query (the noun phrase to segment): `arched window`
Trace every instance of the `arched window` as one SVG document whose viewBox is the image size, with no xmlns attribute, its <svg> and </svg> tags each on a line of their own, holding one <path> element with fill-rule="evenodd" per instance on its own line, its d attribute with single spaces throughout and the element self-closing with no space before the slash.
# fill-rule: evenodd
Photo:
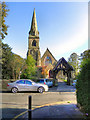
<svg viewBox="0 0 90 120">
<path fill-rule="evenodd" d="M 45 64 L 46 66 L 51 63 L 52 65 L 52 61 L 50 57 L 48 55 L 45 59 Z"/>
<path fill-rule="evenodd" d="M 32 45 L 32 46 L 36 46 L 36 40 L 33 40 Z"/>
</svg>

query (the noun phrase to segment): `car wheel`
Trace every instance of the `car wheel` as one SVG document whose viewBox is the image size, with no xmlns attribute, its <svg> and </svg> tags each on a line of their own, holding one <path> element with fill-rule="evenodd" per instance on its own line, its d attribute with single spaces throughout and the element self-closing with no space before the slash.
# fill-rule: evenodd
<svg viewBox="0 0 90 120">
<path fill-rule="evenodd" d="M 39 93 L 43 93 L 44 92 L 44 88 L 43 87 L 39 87 L 38 90 Z"/>
<path fill-rule="evenodd" d="M 15 87 L 11 89 L 12 93 L 17 93 L 18 91 L 19 90 Z"/>
</svg>

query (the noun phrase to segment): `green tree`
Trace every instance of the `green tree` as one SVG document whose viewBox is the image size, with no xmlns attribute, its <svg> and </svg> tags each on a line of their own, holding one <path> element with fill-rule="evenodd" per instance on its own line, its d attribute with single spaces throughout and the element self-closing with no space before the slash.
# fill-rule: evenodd
<svg viewBox="0 0 90 120">
<path fill-rule="evenodd" d="M 89 49 L 87 50 L 86 50 L 82 53 L 81 54 L 80 59 L 81 61 L 89 58 L 90 60 L 90 49 Z"/>
<path fill-rule="evenodd" d="M 6 13 L 10 10 L 6 8 L 8 7 L 7 6 L 5 2 L 1 2 L 3 3 L 0 3 L 0 9 L 2 13 L 1 20 L 1 28 L 0 26 L 1 30 L 0 29 L 1 33 L 1 37 L 3 40 L 8 33 L 7 32 L 7 30 L 8 27 L 5 23 L 5 16 L 6 18 L 8 14 Z"/>
<path fill-rule="evenodd" d="M 13 78 L 12 77 L 12 66 L 11 62 L 13 59 L 13 54 L 11 50 L 13 49 L 7 44 L 2 43 L 2 64 L 1 62 L 2 66 L 2 78 L 7 79 Z"/>
<path fill-rule="evenodd" d="M 13 54 L 13 59 L 11 63 L 12 63 L 12 69 L 13 79 L 20 79 L 20 77 L 21 71 L 22 73 L 25 68 L 26 64 L 24 59 L 18 55 L 17 54 Z"/>
<path fill-rule="evenodd" d="M 5 79 L 15 79 L 20 78 L 20 73 L 21 75 L 20 71 L 21 72 L 26 68 L 26 64 L 25 60 L 18 55 L 13 53 L 12 52 L 12 48 L 7 44 L 2 43 L 2 63 L 1 61 L 2 67 L 2 78 Z"/>
<path fill-rule="evenodd" d="M 70 56 L 69 60 L 68 58 L 68 63 L 73 67 L 75 71 L 75 75 L 79 74 L 78 73 L 79 67 L 79 58 L 78 60 L 79 56 L 75 53 L 72 53 Z"/>
<path fill-rule="evenodd" d="M 26 61 L 26 66 L 27 66 L 25 70 L 23 71 L 22 76 L 24 78 L 30 78 L 36 75 L 37 69 L 35 63 L 37 62 L 33 59 L 32 55 L 28 55 Z"/>
</svg>

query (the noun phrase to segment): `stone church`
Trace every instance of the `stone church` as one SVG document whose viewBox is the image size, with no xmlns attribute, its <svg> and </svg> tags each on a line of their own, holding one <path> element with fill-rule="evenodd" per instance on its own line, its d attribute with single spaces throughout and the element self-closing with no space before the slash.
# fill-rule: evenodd
<svg viewBox="0 0 90 120">
<path fill-rule="evenodd" d="M 29 32 L 28 43 L 28 49 L 27 56 L 30 55 L 34 56 L 33 57 L 36 61 L 36 66 L 39 68 L 43 67 L 42 68 L 42 75 L 43 73 L 45 77 L 49 77 L 49 71 L 53 69 L 53 68 L 57 62 L 57 61 L 48 48 L 46 50 L 42 57 L 41 56 L 39 45 L 39 31 L 38 30 L 36 17 L 35 8 L 33 14 L 31 25 L 31 27 Z"/>
</svg>

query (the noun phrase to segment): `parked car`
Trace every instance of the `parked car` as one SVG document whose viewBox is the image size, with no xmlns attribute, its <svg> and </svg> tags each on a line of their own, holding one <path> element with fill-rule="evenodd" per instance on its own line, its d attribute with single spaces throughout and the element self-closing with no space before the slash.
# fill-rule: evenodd
<svg viewBox="0 0 90 120">
<path fill-rule="evenodd" d="M 13 92 L 13 93 L 17 93 L 19 91 L 38 91 L 39 93 L 43 93 L 44 91 L 48 91 L 48 86 L 43 84 L 35 83 L 34 81 L 30 80 L 20 79 L 22 80 L 18 80 L 12 83 L 8 83 L 7 88 L 9 90 Z"/>
<path fill-rule="evenodd" d="M 73 80 L 72 85 L 76 87 L 77 79 L 75 80 Z"/>
<path fill-rule="evenodd" d="M 52 87 L 53 86 L 53 82 L 51 80 L 44 78 L 39 80 L 38 79 L 38 83 L 44 84 L 49 86 L 47 87 Z"/>
</svg>

